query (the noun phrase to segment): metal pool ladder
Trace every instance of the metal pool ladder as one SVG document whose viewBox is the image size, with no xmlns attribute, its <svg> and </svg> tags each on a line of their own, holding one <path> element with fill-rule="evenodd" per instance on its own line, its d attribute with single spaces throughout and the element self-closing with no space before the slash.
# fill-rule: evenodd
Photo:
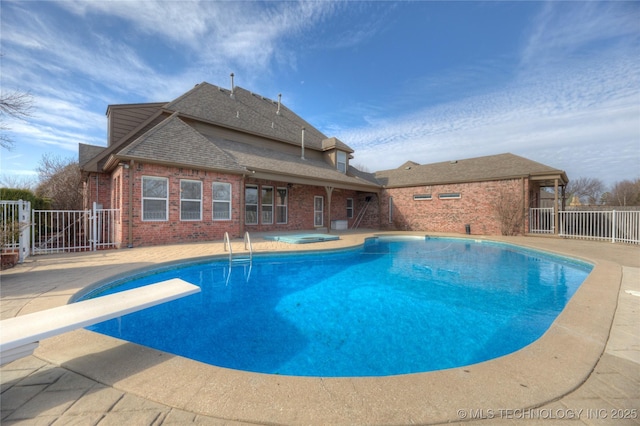
<svg viewBox="0 0 640 426">
<path fill-rule="evenodd" d="M 244 238 L 244 244 L 245 254 L 248 250 L 248 256 L 237 257 L 233 258 L 233 252 L 229 237 L 228 232 L 225 232 L 224 237 L 224 250 L 229 252 L 229 264 L 228 269 L 225 273 L 226 277 L 226 285 L 228 285 L 230 280 L 233 264 L 242 264 L 244 268 L 244 273 L 245 281 L 248 282 L 251 276 L 253 251 L 249 233 L 245 231 Z"/>
<path fill-rule="evenodd" d="M 229 252 L 229 262 L 252 262 L 253 251 L 250 237 L 249 232 L 245 232 L 244 237 L 244 249 L 246 254 L 248 251 L 248 256 L 236 257 L 233 256 L 233 251 L 228 232 L 225 232 L 224 237 L 224 250 Z"/>
</svg>

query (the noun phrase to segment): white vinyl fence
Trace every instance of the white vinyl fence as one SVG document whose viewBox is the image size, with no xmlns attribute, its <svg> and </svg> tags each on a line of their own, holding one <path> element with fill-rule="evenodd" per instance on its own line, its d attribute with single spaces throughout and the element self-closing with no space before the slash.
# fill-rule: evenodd
<svg viewBox="0 0 640 426">
<path fill-rule="evenodd" d="M 640 244 L 640 211 L 620 210 L 589 210 L 579 211 L 567 210 L 558 212 L 558 235 L 563 237 L 596 240 L 601 240 L 634 244 Z M 550 234 L 555 233 L 554 214 L 554 208 L 532 208 L 529 212 L 529 233 Z"/>
<path fill-rule="evenodd" d="M 529 208 L 529 233 L 544 234 L 552 234 L 555 232 L 554 217 L 554 208 Z"/>
<path fill-rule="evenodd" d="M 614 243 L 621 242 L 636 244 L 640 244 L 640 211 L 613 211 L 563 211 L 559 212 L 559 235 L 568 237 L 598 240 L 609 240 Z"/>
<path fill-rule="evenodd" d="M 20 201 L 4 201 L 0 202 L 0 227 L 2 250 L 4 252 L 19 252 L 19 262 L 22 263 L 26 257 L 28 257 L 30 253 L 29 237 L 30 233 L 29 221 L 31 206 L 29 201 L 18 200 Z"/>
<path fill-rule="evenodd" d="M 92 210 L 32 210 L 32 254 L 87 251 L 94 251 L 98 249 L 115 248 L 119 242 L 115 240 L 115 226 L 120 212 L 116 209 L 99 209 L 95 203 Z"/>
</svg>

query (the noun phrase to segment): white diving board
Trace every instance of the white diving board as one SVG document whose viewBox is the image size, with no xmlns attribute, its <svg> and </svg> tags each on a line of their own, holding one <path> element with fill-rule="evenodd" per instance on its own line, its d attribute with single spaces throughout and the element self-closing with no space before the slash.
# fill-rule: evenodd
<svg viewBox="0 0 640 426">
<path fill-rule="evenodd" d="M 0 366 L 33 353 L 42 339 L 118 317 L 150 307 L 200 292 L 200 287 L 177 278 L 166 281 L 66 305 L 0 321 Z"/>
</svg>

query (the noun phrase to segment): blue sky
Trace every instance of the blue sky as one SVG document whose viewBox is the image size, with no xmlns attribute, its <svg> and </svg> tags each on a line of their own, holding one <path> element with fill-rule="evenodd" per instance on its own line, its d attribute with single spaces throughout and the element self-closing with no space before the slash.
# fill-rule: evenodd
<svg viewBox="0 0 640 426">
<path fill-rule="evenodd" d="M 640 175 L 640 2 L 354 2 L 78 1 L 1 1 L 1 91 L 22 90 L 32 93 L 35 108 L 29 121 L 7 121 L 16 144 L 12 151 L 0 150 L 0 176 L 32 175 L 43 154 L 77 158 L 78 142 L 106 146 L 106 109 L 109 104 L 169 101 L 203 81 L 228 88 L 232 71 L 237 85 L 275 100 L 280 92 L 284 103 L 328 136 L 336 136 L 355 150 L 353 163 L 372 171 L 395 168 L 409 160 L 422 164 L 510 152 L 566 171 L 570 179 L 585 177 L 601 179 L 607 185 Z"/>
</svg>

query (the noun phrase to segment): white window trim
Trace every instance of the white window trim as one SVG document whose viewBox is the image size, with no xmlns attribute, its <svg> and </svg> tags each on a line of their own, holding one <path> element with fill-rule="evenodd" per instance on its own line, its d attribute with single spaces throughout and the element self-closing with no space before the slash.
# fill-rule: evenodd
<svg viewBox="0 0 640 426">
<path fill-rule="evenodd" d="M 414 201 L 431 201 L 432 199 L 432 194 L 414 194 L 413 197 Z"/>
<path fill-rule="evenodd" d="M 225 182 L 214 182 L 212 185 L 212 221 L 228 221 L 232 220 L 232 187 L 231 183 Z M 215 185 L 224 185 L 228 187 L 229 191 L 229 200 L 222 200 L 216 199 L 215 192 Z M 215 218 L 215 209 L 214 207 L 216 203 L 222 204 L 223 203 L 228 203 L 228 218 Z"/>
<path fill-rule="evenodd" d="M 346 173 L 347 167 L 347 156 L 346 152 L 342 151 L 337 151 L 336 154 L 336 169 L 342 173 Z M 341 154 L 344 158 L 344 161 L 340 161 Z M 343 167 L 340 166 L 343 165 Z"/>
<path fill-rule="evenodd" d="M 168 210 L 169 204 L 169 185 L 168 178 L 163 177 L 151 176 L 142 176 L 141 187 L 141 217 L 142 221 L 147 222 L 161 222 L 169 220 L 169 214 Z M 144 206 L 145 200 L 165 200 L 165 219 L 145 219 L 145 213 Z M 161 180 L 166 182 L 167 193 L 166 197 L 161 198 L 159 197 L 144 197 L 144 184 L 145 180 Z"/>
<path fill-rule="evenodd" d="M 354 217 L 354 199 L 352 198 L 347 198 L 347 218 L 350 219 Z"/>
<path fill-rule="evenodd" d="M 274 222 L 274 205 L 275 199 L 274 201 L 275 194 L 273 186 L 261 186 L 259 193 L 260 195 L 260 220 L 262 224 L 272 225 Z M 271 204 L 267 204 L 263 202 L 263 191 L 271 189 Z M 264 206 L 271 207 L 271 222 L 264 221 L 264 211 L 265 213 Z"/>
<path fill-rule="evenodd" d="M 276 218 L 276 224 L 288 224 L 288 187 L 277 187 L 274 194 L 275 198 Z M 286 195 L 285 200 L 285 204 L 278 204 L 280 199 L 279 194 L 280 190 L 284 190 Z M 278 221 L 278 209 L 284 206 L 284 221 Z"/>
<path fill-rule="evenodd" d="M 324 197 L 322 196 L 314 196 L 314 227 L 323 227 L 324 225 Z M 316 200 L 317 200 L 320 199 L 321 201 L 322 210 L 316 210 Z M 321 213 L 323 214 L 320 216 L 320 224 L 316 223 L 316 214 L 320 212 Z"/>
<path fill-rule="evenodd" d="M 449 199 L 459 199 L 461 198 L 461 194 L 459 193 L 442 193 L 437 196 L 439 197 L 437 198 L 446 200 Z"/>
<path fill-rule="evenodd" d="M 245 225 L 254 226 L 259 224 L 260 216 L 260 187 L 257 185 L 245 185 L 244 192 L 245 190 L 245 195 L 244 206 L 243 206 L 245 214 L 244 213 L 245 219 Z M 246 191 L 251 188 L 256 190 L 258 199 L 256 204 L 248 204 L 246 198 Z M 247 222 L 247 206 L 256 206 L 256 222 L 250 222 L 252 223 Z"/>
<path fill-rule="evenodd" d="M 202 181 L 196 180 L 184 179 L 180 179 L 180 221 L 187 221 L 191 222 L 196 221 L 202 221 L 202 215 L 203 207 L 202 203 L 203 197 L 203 188 Z M 200 199 L 182 199 L 182 183 L 184 182 L 198 183 L 200 188 Z M 196 219 L 183 219 L 183 214 L 182 201 L 193 202 L 197 201 L 199 204 L 199 217 Z"/>
</svg>

